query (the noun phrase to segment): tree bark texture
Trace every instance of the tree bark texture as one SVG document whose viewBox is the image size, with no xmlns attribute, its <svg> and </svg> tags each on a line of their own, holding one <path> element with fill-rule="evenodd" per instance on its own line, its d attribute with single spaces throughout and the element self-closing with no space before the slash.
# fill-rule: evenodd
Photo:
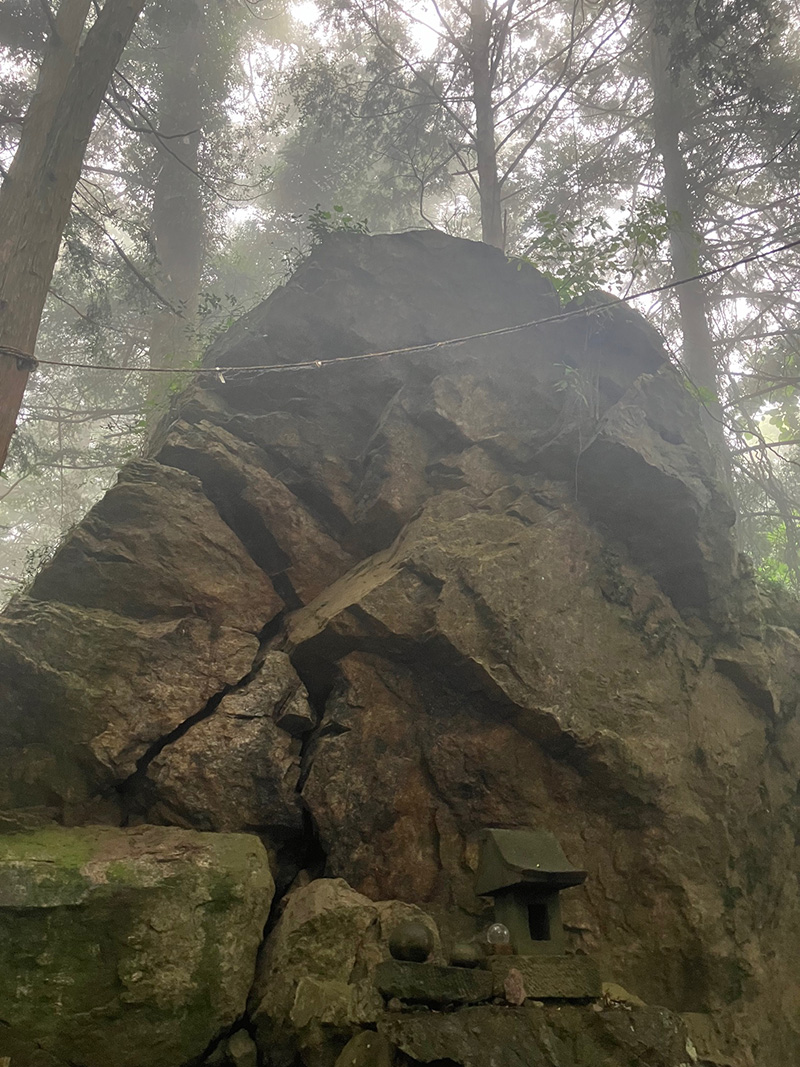
<svg viewBox="0 0 800 1067">
<path fill-rule="evenodd" d="M 62 0 L 39 73 L 36 93 L 26 116 L 17 150 L 0 192 L 0 345 L 32 355 L 47 294 L 91 131 L 111 76 L 146 0 L 107 0 L 81 43 L 90 4 L 89 0 Z M 17 363 L 8 356 L 0 356 L 7 369 L 0 384 L 12 387 L 9 393 L 0 390 L 0 470 L 5 462 L 11 435 L 5 431 L 9 421 L 15 422 L 27 378 L 27 370 L 13 372 Z M 11 360 L 13 381 L 8 382 L 8 365 Z"/>
<path fill-rule="evenodd" d="M 669 219 L 671 257 L 675 280 L 689 279 L 698 274 L 703 239 L 696 230 L 690 198 L 688 169 L 680 146 L 680 136 L 685 124 L 685 108 L 680 83 L 675 80 L 670 68 L 670 48 L 668 39 L 660 33 L 654 33 L 652 45 L 652 83 L 654 102 L 654 140 L 664 166 L 664 197 Z M 716 366 L 713 343 L 706 315 L 706 299 L 701 281 L 690 281 L 678 287 L 678 294 L 684 343 L 684 358 L 695 384 L 717 395 Z"/>
<path fill-rule="evenodd" d="M 655 28 L 651 32 L 651 80 L 653 96 L 653 128 L 655 145 L 662 159 L 664 175 L 663 187 L 665 204 L 668 213 L 670 248 L 674 281 L 687 281 L 677 287 L 683 344 L 682 354 L 685 367 L 692 384 L 701 391 L 704 427 L 720 463 L 720 472 L 733 497 L 733 489 L 729 451 L 724 431 L 723 410 L 719 400 L 715 351 L 707 315 L 707 302 L 702 280 L 693 280 L 700 271 L 701 236 L 697 230 L 691 201 L 689 172 L 679 139 L 686 123 L 685 77 L 676 77 L 672 68 L 671 42 L 668 33 Z"/>
<path fill-rule="evenodd" d="M 481 214 L 482 240 L 486 243 L 504 249 L 505 239 L 502 215 L 501 186 L 498 173 L 490 50 L 491 40 L 491 25 L 485 0 L 471 0 L 470 14 L 471 36 L 470 64 L 472 76 L 473 99 L 476 116 L 475 144 L 477 159 L 478 180 Z"/>
<path fill-rule="evenodd" d="M 205 246 L 205 215 L 199 175 L 199 155 L 204 117 L 204 96 L 201 83 L 200 66 L 206 44 L 201 0 L 173 0 L 167 15 L 169 23 L 162 37 L 158 60 L 161 71 L 161 98 L 159 108 L 158 172 L 154 192 L 152 233 L 160 270 L 159 289 L 171 304 L 156 315 L 151 327 L 150 366 L 187 366 L 196 353 L 197 343 L 195 332 Z M 159 380 L 154 387 L 158 391 L 165 383 Z"/>
</svg>

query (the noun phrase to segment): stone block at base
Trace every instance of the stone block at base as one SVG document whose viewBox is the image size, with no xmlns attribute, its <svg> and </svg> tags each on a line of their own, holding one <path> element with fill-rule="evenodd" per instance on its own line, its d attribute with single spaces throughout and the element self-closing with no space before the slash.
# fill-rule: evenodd
<svg viewBox="0 0 800 1067">
<path fill-rule="evenodd" d="M 537 1000 L 552 999 L 587 999 L 601 997 L 602 987 L 599 972 L 595 962 L 588 956 L 568 956 L 536 957 L 515 955 L 488 959 L 488 965 L 494 980 L 493 993 L 498 996 L 503 995 L 504 983 L 511 968 L 518 970 L 522 976 L 526 994 L 529 998 Z"/>
<path fill-rule="evenodd" d="M 465 1004 L 476 1004 L 492 998 L 494 980 L 492 974 L 485 971 L 392 960 L 388 960 L 378 965 L 375 970 L 375 981 L 380 992 L 386 997 L 396 997 L 402 1000 L 438 1004 L 454 1003 Z"/>
</svg>

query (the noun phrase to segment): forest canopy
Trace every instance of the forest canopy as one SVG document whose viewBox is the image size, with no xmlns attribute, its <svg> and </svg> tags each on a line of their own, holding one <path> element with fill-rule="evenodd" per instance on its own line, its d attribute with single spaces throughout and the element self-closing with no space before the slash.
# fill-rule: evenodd
<svg viewBox="0 0 800 1067">
<path fill-rule="evenodd" d="M 707 432 L 728 466 L 739 504 L 741 542 L 764 579 L 800 587 L 800 442 L 798 318 L 800 291 L 800 9 L 791 0 L 548 0 L 304 0 L 104 0 L 3 0 L 0 10 L 0 345 L 41 361 L 25 383 L 17 426 L 0 480 L 0 602 L 19 589 L 134 454 L 212 338 L 276 287 L 330 231 L 381 232 L 430 227 L 488 243 L 547 272 L 564 300 L 598 288 L 630 301 L 662 331 L 673 359 L 703 407 Z M 34 245 L 39 261 L 21 262 Z"/>
</svg>

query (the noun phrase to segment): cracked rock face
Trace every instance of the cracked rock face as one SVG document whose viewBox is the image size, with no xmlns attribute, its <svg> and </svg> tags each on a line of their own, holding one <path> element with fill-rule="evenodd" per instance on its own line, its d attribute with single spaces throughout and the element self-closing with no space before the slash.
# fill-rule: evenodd
<svg viewBox="0 0 800 1067">
<path fill-rule="evenodd" d="M 284 653 L 270 652 L 257 676 L 247 686 L 224 697 L 213 713 L 163 749 L 146 768 L 147 790 L 159 799 L 147 815 L 148 821 L 180 821 L 201 830 L 236 831 L 259 829 L 267 832 L 272 841 L 283 841 L 299 834 L 302 828 L 299 791 L 301 741 L 286 730 L 287 723 L 310 729 L 314 721 L 305 690 Z"/>
<path fill-rule="evenodd" d="M 656 334 L 635 312 L 588 298 L 591 316 L 495 334 L 558 313 L 557 298 L 543 276 L 485 246 L 427 233 L 331 239 L 280 289 L 215 343 L 204 365 L 241 367 L 189 388 L 152 442 L 151 459 L 132 463 L 23 596 L 0 619 L 0 827 L 8 832 L 51 823 L 170 824 L 192 831 L 245 831 L 262 837 L 285 900 L 272 919 L 245 1027 L 268 1067 L 332 1067 L 348 1041 L 369 1026 L 411 1062 L 485 1063 L 516 1040 L 535 1064 L 544 1057 L 581 1067 L 687 1063 L 685 1024 L 703 1061 L 737 1067 L 777 1067 L 800 1060 L 795 961 L 800 953 L 797 780 L 800 776 L 798 609 L 764 599 L 735 555 L 732 516 L 694 399 L 670 366 Z M 628 1007 L 554 1012 L 523 1006 L 512 1023 L 492 1006 L 437 1019 L 384 1018 L 368 972 L 385 952 L 381 909 L 423 909 L 438 925 L 445 947 L 474 936 L 491 914 L 473 891 L 477 832 L 488 826 L 547 828 L 589 879 L 563 895 L 568 952 L 590 952 L 607 982 L 626 988 L 642 1014 L 627 1027 Z M 319 367 L 313 361 L 426 345 L 469 334 L 489 334 L 451 346 Z M 299 363 L 304 369 L 263 375 L 254 366 Z M 222 1041 L 208 1063 L 227 1063 L 233 1054 Z"/>
<path fill-rule="evenodd" d="M 650 1009 L 633 1013 L 611 1008 L 598 1013 L 572 1006 L 557 1007 L 526 1007 L 511 1013 L 501 1008 L 483 1007 L 467 1008 L 456 1016 L 435 1014 L 394 1018 L 382 1022 L 378 1032 L 391 1044 L 419 1063 L 450 1062 L 469 1067 L 482 1067 L 488 1062 L 499 1067 L 515 1067 L 522 1062 L 528 1067 L 550 1067 L 554 1063 L 597 1063 L 612 1062 L 623 1067 L 674 1067 L 688 1060 L 686 1036 L 680 1020 L 664 1009 Z"/>
</svg>

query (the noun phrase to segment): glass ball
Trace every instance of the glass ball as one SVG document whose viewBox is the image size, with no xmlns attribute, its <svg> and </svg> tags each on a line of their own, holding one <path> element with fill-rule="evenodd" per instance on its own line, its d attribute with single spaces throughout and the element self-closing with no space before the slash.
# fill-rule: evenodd
<svg viewBox="0 0 800 1067">
<path fill-rule="evenodd" d="M 503 924 L 499 923 L 494 923 L 488 927 L 485 933 L 485 940 L 490 945 L 511 945 L 511 937 L 509 929 Z"/>
</svg>

